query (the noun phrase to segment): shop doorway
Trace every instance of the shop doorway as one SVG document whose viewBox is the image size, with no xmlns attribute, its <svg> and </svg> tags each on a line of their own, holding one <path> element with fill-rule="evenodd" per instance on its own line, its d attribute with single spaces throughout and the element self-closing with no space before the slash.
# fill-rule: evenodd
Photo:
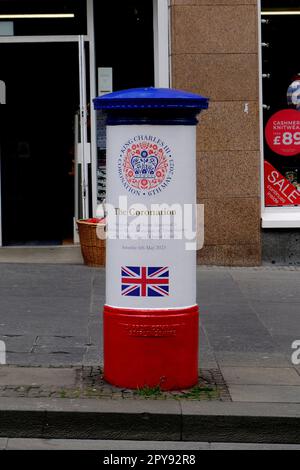
<svg viewBox="0 0 300 470">
<path fill-rule="evenodd" d="M 6 104 L 0 107 L 0 137 L 2 216 L 2 237 L 3 245 L 12 245 L 41 244 L 45 245 L 60 244 L 73 238 L 74 196 L 74 116 L 79 107 L 78 43 L 63 43 L 40 43 L 0 44 L 0 79 L 5 85 Z"/>
</svg>

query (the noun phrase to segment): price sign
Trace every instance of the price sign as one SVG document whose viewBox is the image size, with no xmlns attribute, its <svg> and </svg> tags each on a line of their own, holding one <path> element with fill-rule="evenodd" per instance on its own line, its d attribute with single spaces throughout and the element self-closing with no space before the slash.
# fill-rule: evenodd
<svg viewBox="0 0 300 470">
<path fill-rule="evenodd" d="M 276 112 L 268 121 L 265 130 L 265 137 L 268 145 L 272 151 L 280 155 L 287 156 L 293 156 L 300 153 L 300 112 L 295 110 L 287 109 Z"/>
</svg>

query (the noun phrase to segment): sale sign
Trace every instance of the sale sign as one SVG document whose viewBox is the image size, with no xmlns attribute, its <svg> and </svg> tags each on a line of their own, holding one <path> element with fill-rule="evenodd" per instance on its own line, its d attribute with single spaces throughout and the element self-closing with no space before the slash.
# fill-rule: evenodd
<svg viewBox="0 0 300 470">
<path fill-rule="evenodd" d="M 300 205 L 300 193 L 294 185 L 269 163 L 270 162 L 264 161 L 265 185 L 265 202 L 267 206 L 279 206 L 296 205 Z"/>
<path fill-rule="evenodd" d="M 300 112 L 292 109 L 285 109 L 275 113 L 268 121 L 265 130 L 265 137 L 268 145 L 272 151 L 280 155 L 287 156 L 294 156 L 300 153 Z"/>
</svg>

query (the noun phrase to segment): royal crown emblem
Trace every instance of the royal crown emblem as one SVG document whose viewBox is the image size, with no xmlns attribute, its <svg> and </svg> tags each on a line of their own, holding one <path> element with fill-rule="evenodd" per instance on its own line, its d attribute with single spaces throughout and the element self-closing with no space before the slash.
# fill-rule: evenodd
<svg viewBox="0 0 300 470">
<path fill-rule="evenodd" d="M 133 188 L 140 189 L 141 191 L 154 189 L 164 182 L 169 170 L 169 164 L 167 155 L 163 148 L 158 145 L 151 142 L 143 141 L 131 145 L 126 151 L 123 163 L 123 173 L 129 185 Z"/>
<path fill-rule="evenodd" d="M 152 178 L 155 176 L 155 172 L 158 164 L 158 158 L 154 155 L 149 154 L 146 150 L 143 150 L 140 155 L 136 155 L 131 158 L 131 164 L 134 174 L 136 178 Z"/>
</svg>

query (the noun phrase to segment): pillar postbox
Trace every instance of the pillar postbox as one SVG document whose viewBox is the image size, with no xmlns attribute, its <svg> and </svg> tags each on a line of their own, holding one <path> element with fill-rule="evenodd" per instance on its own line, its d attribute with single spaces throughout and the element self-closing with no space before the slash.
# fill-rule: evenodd
<svg viewBox="0 0 300 470">
<path fill-rule="evenodd" d="M 104 377 L 109 383 L 126 388 L 137 388 L 158 386 L 165 390 L 186 388 L 198 383 L 198 333 L 199 329 L 198 308 L 196 301 L 196 250 L 190 248 L 186 235 L 185 225 L 196 202 L 196 133 L 197 115 L 208 106 L 208 99 L 195 94 L 169 89 L 142 88 L 110 93 L 94 100 L 95 109 L 101 109 L 107 113 L 107 184 L 106 200 L 107 222 L 106 259 L 106 303 L 104 307 Z"/>
</svg>

